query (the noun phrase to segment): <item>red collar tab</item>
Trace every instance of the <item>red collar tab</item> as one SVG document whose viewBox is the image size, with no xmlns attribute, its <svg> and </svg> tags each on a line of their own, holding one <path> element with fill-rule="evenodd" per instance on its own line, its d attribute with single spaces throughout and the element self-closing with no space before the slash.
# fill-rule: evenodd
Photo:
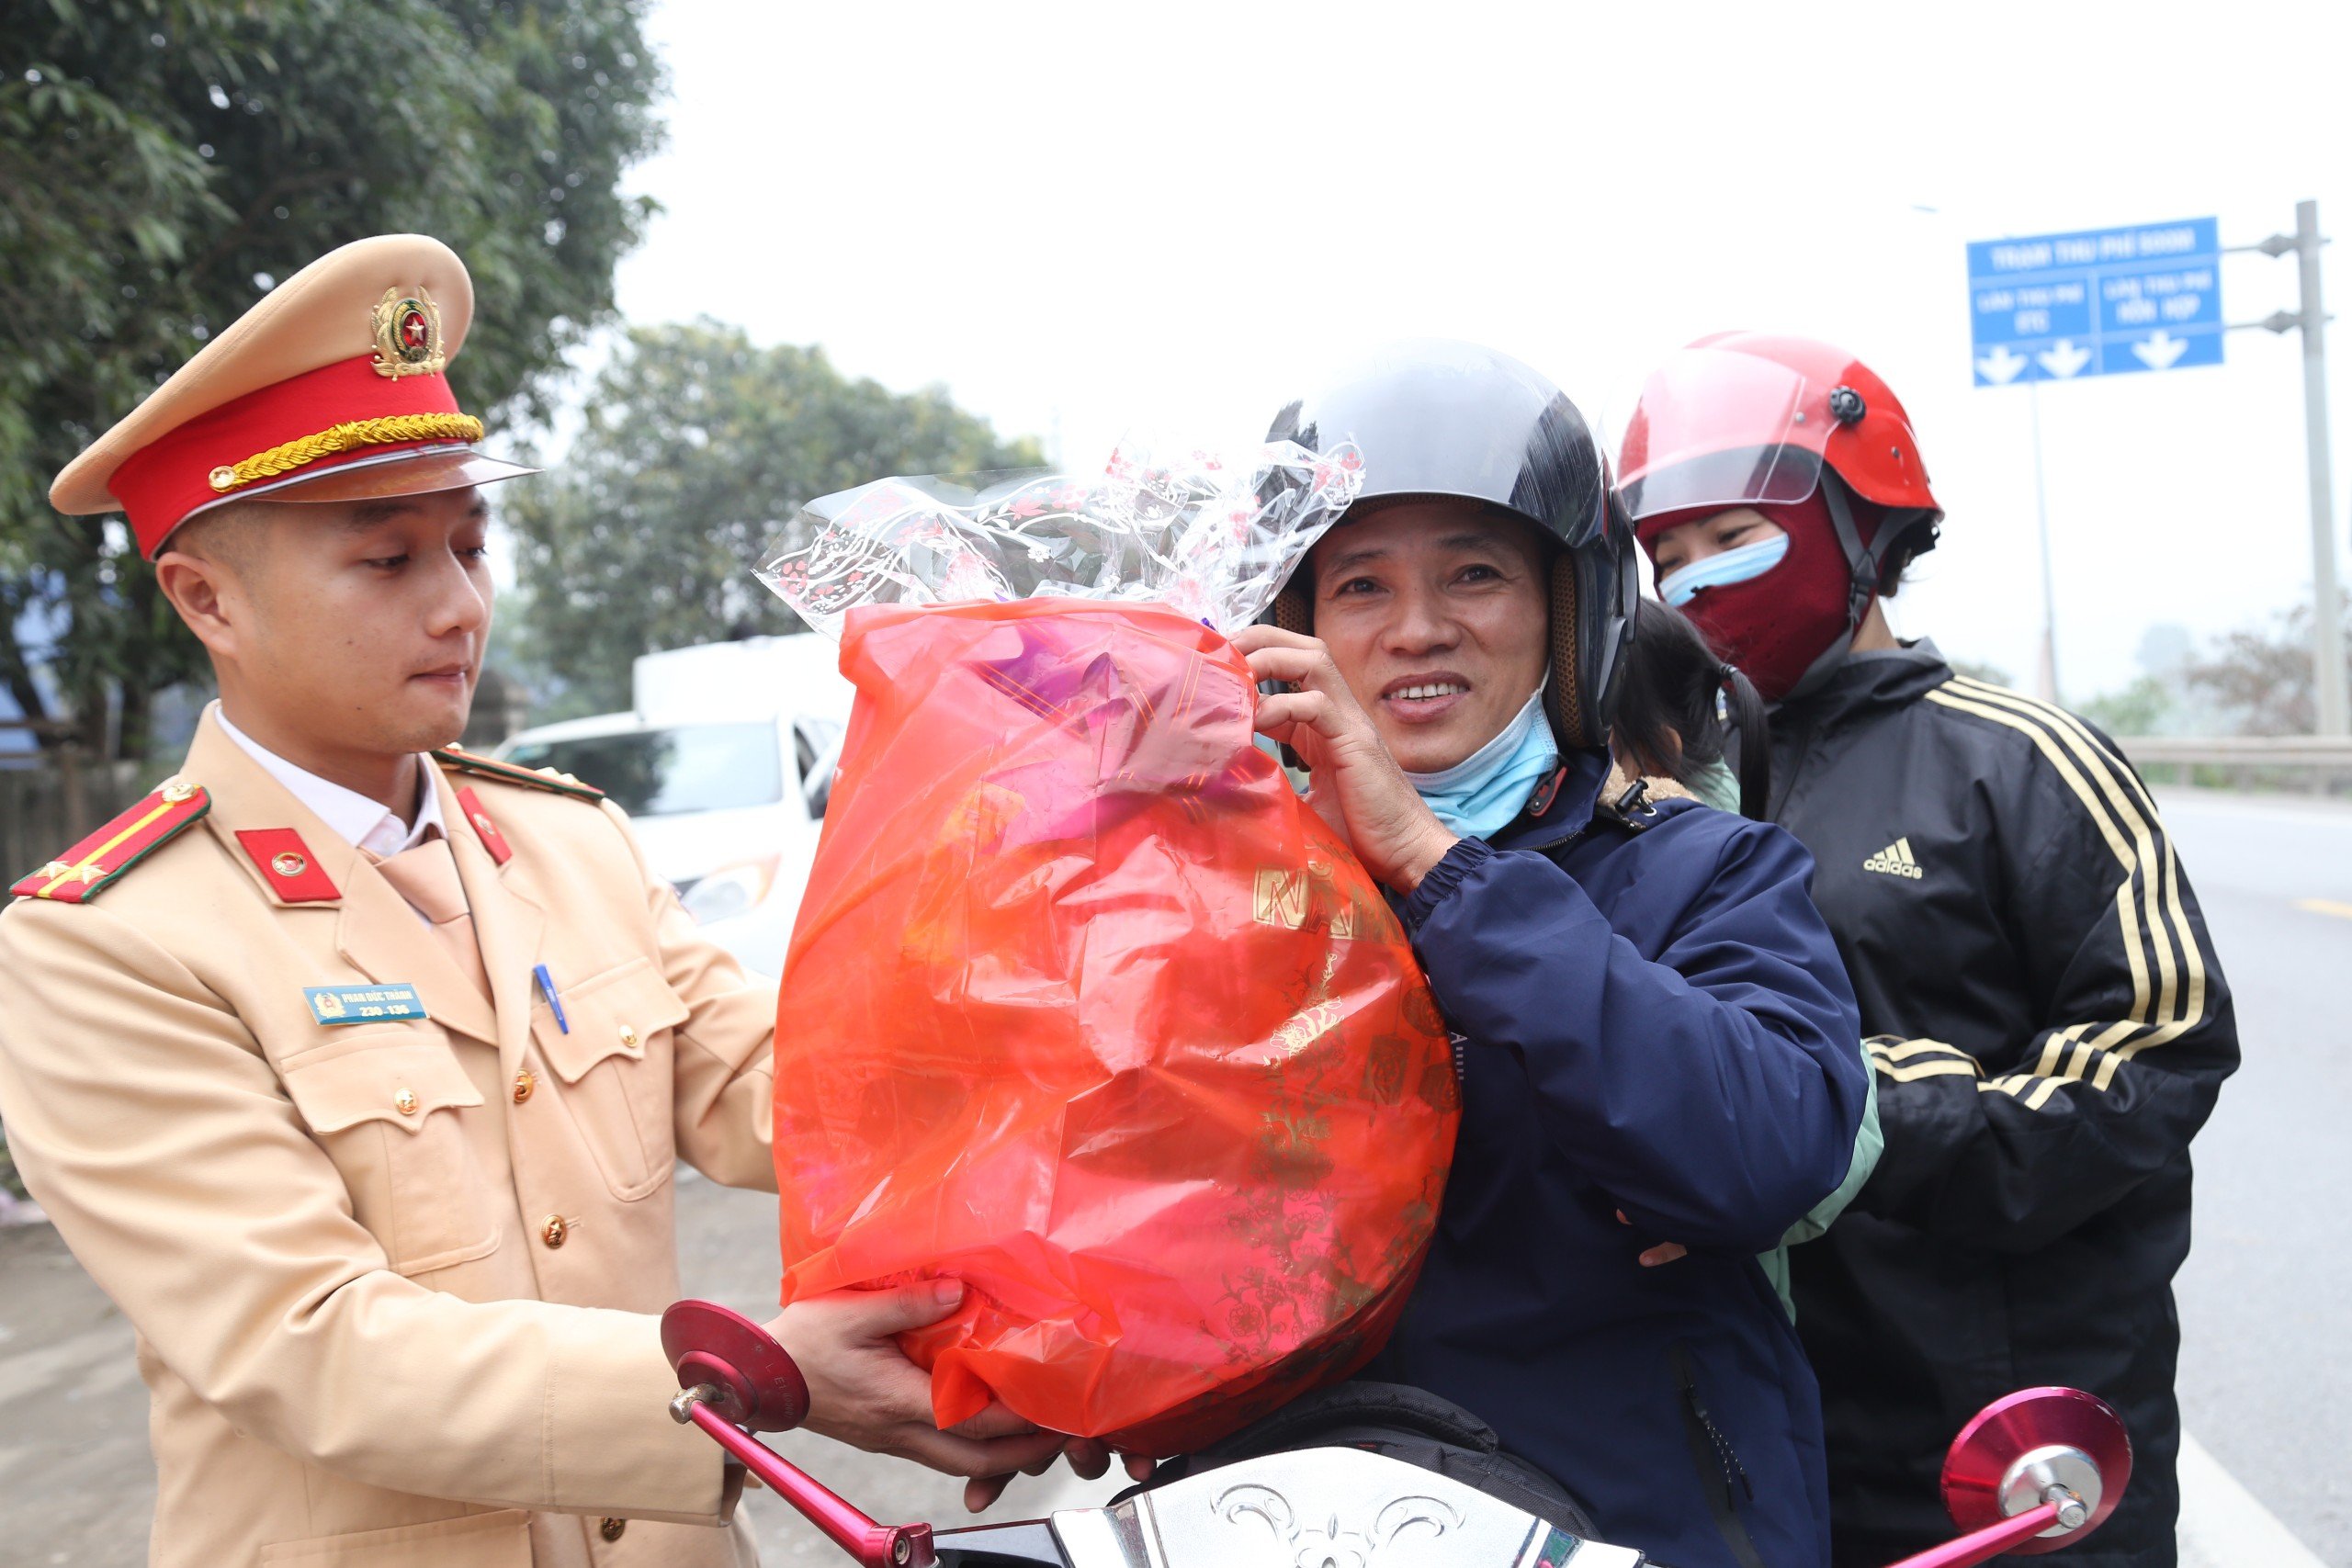
<svg viewBox="0 0 2352 1568">
<path fill-rule="evenodd" d="M 446 377 L 437 373 L 388 376 L 377 368 L 377 355 L 362 355 L 287 378 L 205 412 L 159 437 L 121 462 L 107 487 L 123 506 L 143 556 L 152 558 L 167 536 L 196 509 L 243 493 L 261 492 L 275 479 L 311 477 L 395 450 L 479 439 L 481 427 L 462 413 Z"/>
<path fill-rule="evenodd" d="M 483 807 L 475 791 L 469 787 L 460 787 L 455 793 L 466 818 L 494 863 L 503 866 L 513 858 L 513 851 Z"/>
<path fill-rule="evenodd" d="M 175 775 L 127 810 L 38 870 L 18 880 L 9 890 L 15 896 L 68 904 L 87 903 L 135 864 L 207 814 L 209 797 L 200 785 Z"/>
<path fill-rule="evenodd" d="M 341 894 L 296 830 L 288 829 L 237 830 L 235 837 L 278 901 L 288 904 L 333 902 L 340 899 Z"/>
</svg>

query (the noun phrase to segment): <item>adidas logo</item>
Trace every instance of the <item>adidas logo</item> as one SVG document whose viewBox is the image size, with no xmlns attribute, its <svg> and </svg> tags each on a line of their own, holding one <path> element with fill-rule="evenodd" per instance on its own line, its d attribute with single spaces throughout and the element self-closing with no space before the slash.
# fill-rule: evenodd
<svg viewBox="0 0 2352 1568">
<path fill-rule="evenodd" d="M 1915 880 L 1922 878 L 1925 874 L 1915 859 L 1906 837 L 1899 840 L 1864 861 L 1862 869 Z"/>
</svg>

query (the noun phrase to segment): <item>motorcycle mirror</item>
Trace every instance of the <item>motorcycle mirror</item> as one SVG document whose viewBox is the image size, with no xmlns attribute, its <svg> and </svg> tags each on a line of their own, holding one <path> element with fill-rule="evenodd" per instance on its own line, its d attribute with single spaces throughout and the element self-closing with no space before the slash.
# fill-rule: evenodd
<svg viewBox="0 0 2352 1568">
<path fill-rule="evenodd" d="M 2111 1515 L 2124 1493 L 2132 1470 L 2132 1450 L 2125 1425 L 2112 1407 L 2090 1393 L 2062 1387 L 2040 1387 L 2014 1393 L 1989 1404 L 1968 1423 L 1949 1449 L 1940 1481 L 1947 1508 L 1955 1524 L 1971 1534 L 1989 1530 L 2052 1506 L 2055 1511 L 2047 1528 L 2002 1548 L 2014 1555 L 2048 1552 L 2090 1533 Z"/>
<path fill-rule="evenodd" d="M 706 1401 L 731 1424 L 748 1431 L 783 1431 L 797 1427 L 807 1416 L 809 1397 L 806 1381 L 792 1359 L 763 1326 L 725 1307 L 706 1301 L 689 1300 L 673 1303 L 660 1319 L 663 1353 L 676 1371 L 682 1389 L 708 1388 Z"/>
<path fill-rule="evenodd" d="M 682 1390 L 670 1403 L 671 1416 L 681 1424 L 696 1426 L 865 1568 L 933 1568 L 937 1560 L 930 1524 L 882 1525 L 749 1434 L 790 1429 L 806 1418 L 810 1402 L 807 1382 L 788 1352 L 762 1325 L 717 1303 L 690 1299 L 673 1303 L 661 1316 L 662 1345 L 680 1381 Z"/>
</svg>

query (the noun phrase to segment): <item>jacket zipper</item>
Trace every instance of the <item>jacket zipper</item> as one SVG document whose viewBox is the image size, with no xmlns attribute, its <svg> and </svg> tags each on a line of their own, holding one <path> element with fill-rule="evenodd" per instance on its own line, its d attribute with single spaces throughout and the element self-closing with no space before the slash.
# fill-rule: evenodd
<svg viewBox="0 0 2352 1568">
<path fill-rule="evenodd" d="M 1761 1561 L 1737 1509 L 1737 1496 L 1743 1495 L 1751 1505 L 1756 1500 L 1753 1483 L 1727 1438 L 1713 1422 L 1701 1398 L 1686 1348 L 1679 1342 L 1669 1348 L 1669 1364 L 1683 1404 L 1683 1417 L 1691 1452 L 1713 1520 L 1740 1568 L 1762 1568 Z"/>
</svg>

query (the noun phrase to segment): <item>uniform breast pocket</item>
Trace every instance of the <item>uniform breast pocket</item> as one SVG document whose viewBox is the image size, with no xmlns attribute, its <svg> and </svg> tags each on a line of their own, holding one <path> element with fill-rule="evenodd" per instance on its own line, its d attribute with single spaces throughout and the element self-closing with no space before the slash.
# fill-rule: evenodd
<svg viewBox="0 0 2352 1568">
<path fill-rule="evenodd" d="M 379 1240 L 395 1269 L 411 1276 L 482 1257 L 499 1245 L 499 1221 L 489 1183 L 469 1144 L 466 1112 L 484 1103 L 444 1034 L 429 1023 L 360 1029 L 278 1063 L 281 1078 L 300 1114 L 344 1175 L 353 1198 L 355 1216 Z"/>
<path fill-rule="evenodd" d="M 533 1033 L 538 1048 L 563 1086 L 563 1100 L 616 1198 L 626 1201 L 645 1197 L 668 1179 L 674 1158 L 672 1109 L 673 1069 L 671 1032 L 690 1011 L 648 959 L 637 956 L 560 993 L 569 1030 L 560 1030 L 548 1008 L 534 1009 Z"/>
</svg>

